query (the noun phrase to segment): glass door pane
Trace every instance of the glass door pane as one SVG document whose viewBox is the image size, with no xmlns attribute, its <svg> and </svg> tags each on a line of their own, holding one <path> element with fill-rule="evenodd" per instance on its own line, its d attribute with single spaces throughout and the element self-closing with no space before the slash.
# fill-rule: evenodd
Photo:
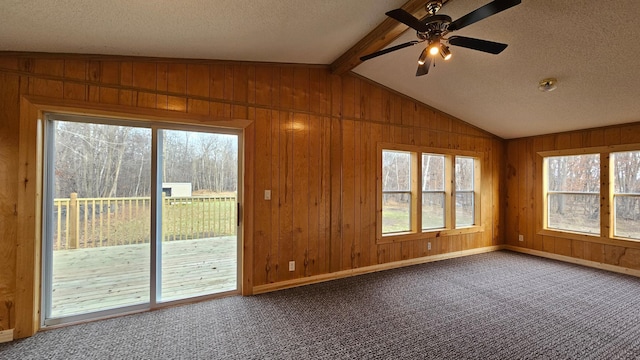
<svg viewBox="0 0 640 360">
<path fill-rule="evenodd" d="M 48 122 L 47 153 L 47 200 L 45 268 L 45 319 L 59 318 L 148 303 L 150 291 L 150 201 L 151 129 L 67 121 L 53 120 Z"/>
<path fill-rule="evenodd" d="M 158 300 L 163 302 L 236 290 L 238 286 L 237 194 L 238 186 L 238 136 L 234 135 L 172 130 L 159 130 L 160 149 L 159 166 L 162 176 L 162 189 L 159 250 L 161 248 Z"/>
</svg>

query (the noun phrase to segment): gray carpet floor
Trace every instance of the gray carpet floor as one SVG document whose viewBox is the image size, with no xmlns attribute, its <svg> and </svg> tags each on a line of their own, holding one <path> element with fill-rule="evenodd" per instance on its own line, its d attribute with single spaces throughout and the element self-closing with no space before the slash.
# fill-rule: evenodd
<svg viewBox="0 0 640 360">
<path fill-rule="evenodd" d="M 250 297 L 231 297 L 41 332 L 30 338 L 0 345 L 0 359 L 507 359 L 640 359 L 640 279 L 618 274 L 505 251 L 500 251 L 370 274 Z"/>
</svg>

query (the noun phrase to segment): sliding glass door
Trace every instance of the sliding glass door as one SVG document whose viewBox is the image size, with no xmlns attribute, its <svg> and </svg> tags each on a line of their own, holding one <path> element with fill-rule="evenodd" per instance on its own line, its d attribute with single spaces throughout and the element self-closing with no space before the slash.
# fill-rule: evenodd
<svg viewBox="0 0 640 360">
<path fill-rule="evenodd" d="M 162 205 L 160 221 L 161 244 L 159 301 L 170 301 L 228 291 L 237 290 L 237 189 L 238 137 L 234 135 L 172 130 L 161 130 L 159 137 L 162 150 L 160 160 L 162 179 Z"/>
<path fill-rule="evenodd" d="M 158 304 L 219 293 L 238 291 L 238 225 L 237 212 L 239 200 L 239 135 L 188 130 L 179 130 L 142 126 L 138 123 L 54 114 L 49 113 L 46 132 L 43 276 L 43 324 L 50 325 L 154 307 Z"/>
</svg>

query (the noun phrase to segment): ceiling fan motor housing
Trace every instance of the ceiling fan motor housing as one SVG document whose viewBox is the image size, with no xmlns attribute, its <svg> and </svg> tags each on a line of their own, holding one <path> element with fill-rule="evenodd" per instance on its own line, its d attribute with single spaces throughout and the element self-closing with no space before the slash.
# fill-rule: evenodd
<svg viewBox="0 0 640 360">
<path fill-rule="evenodd" d="M 425 32 L 417 31 L 417 37 L 421 40 L 425 40 L 432 41 L 445 35 L 448 31 L 448 27 L 452 20 L 450 16 L 444 15 L 434 15 L 428 17 L 424 19 L 429 30 Z"/>
</svg>

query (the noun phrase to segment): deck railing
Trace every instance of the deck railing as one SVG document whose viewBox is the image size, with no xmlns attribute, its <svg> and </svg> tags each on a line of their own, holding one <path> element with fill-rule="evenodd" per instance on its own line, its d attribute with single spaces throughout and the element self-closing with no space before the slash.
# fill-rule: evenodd
<svg viewBox="0 0 640 360">
<path fill-rule="evenodd" d="M 72 193 L 69 198 L 59 198 L 53 200 L 53 250 L 65 249 L 86 248 L 142 243 L 148 243 L 150 236 L 150 197 L 104 198 L 78 198 L 76 193 Z M 163 241 L 173 241 L 217 236 L 234 235 L 236 231 L 236 196 L 220 196 L 162 197 L 162 233 Z"/>
</svg>

